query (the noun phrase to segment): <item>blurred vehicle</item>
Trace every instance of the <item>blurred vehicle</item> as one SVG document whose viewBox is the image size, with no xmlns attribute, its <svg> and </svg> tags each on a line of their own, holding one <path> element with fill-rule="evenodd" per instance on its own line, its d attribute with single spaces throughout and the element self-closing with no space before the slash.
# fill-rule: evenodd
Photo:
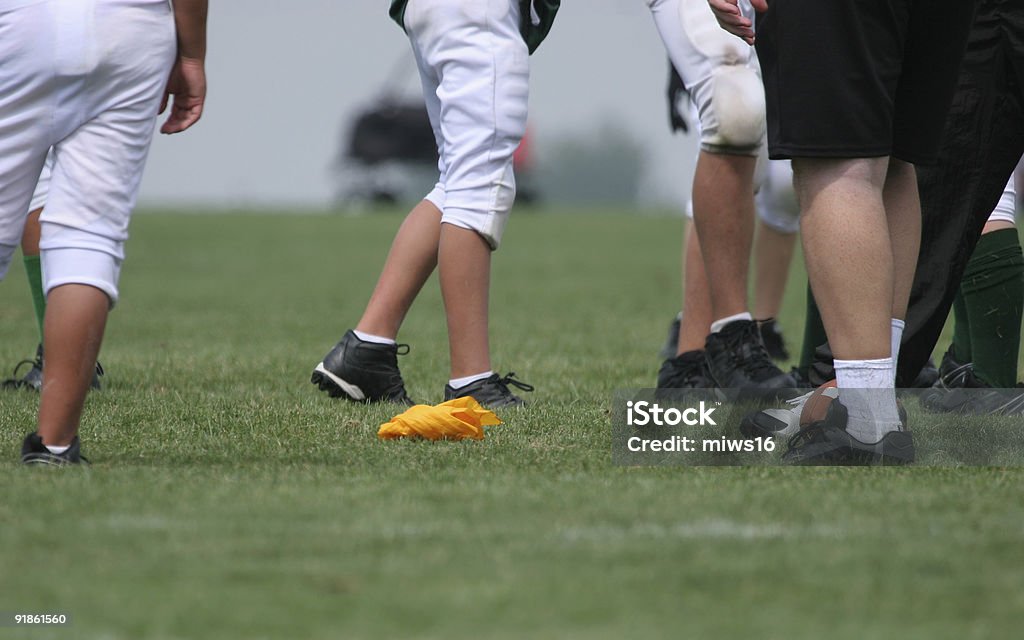
<svg viewBox="0 0 1024 640">
<path fill-rule="evenodd" d="M 420 199 L 432 189 L 438 178 L 438 155 L 433 133 L 422 97 L 407 90 L 414 67 L 406 54 L 389 75 L 382 89 L 370 103 L 346 120 L 339 152 L 332 168 L 335 178 L 335 203 L 338 208 L 357 211 L 369 207 L 383 207 L 414 202 Z M 537 192 L 531 185 L 532 148 L 527 133 L 514 157 L 518 188 L 517 202 L 527 204 L 537 202 Z"/>
</svg>

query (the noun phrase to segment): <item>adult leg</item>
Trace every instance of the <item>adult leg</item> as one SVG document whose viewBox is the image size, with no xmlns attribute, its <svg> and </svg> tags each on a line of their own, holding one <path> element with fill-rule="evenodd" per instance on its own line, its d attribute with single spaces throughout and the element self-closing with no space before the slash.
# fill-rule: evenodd
<svg viewBox="0 0 1024 640">
<path fill-rule="evenodd" d="M 836 359 L 880 359 L 890 357 L 890 320 L 894 297 L 894 269 L 887 217 L 882 195 L 888 163 L 885 158 L 840 160 L 802 158 L 793 160 L 796 187 L 802 210 L 801 229 L 808 275 Z"/>
</svg>

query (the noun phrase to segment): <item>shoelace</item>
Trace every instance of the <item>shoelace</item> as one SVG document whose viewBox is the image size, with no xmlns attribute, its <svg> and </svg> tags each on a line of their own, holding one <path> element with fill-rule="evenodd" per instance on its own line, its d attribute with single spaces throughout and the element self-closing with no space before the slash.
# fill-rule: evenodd
<svg viewBox="0 0 1024 640">
<path fill-rule="evenodd" d="M 391 398 L 407 398 L 409 397 L 404 385 L 404 381 L 399 371 L 390 376 L 389 385 L 385 392 L 386 397 Z M 411 350 L 411 345 L 404 343 L 396 344 L 396 356 L 403 356 L 408 354 Z M 395 363 L 397 366 L 397 357 L 395 357 Z"/>
<path fill-rule="evenodd" d="M 535 390 L 534 386 L 513 378 L 517 375 L 513 372 L 509 372 L 505 377 L 499 379 L 497 383 L 507 387 L 511 385 L 523 391 L 532 392 Z"/>
<path fill-rule="evenodd" d="M 768 353 L 759 334 L 755 323 L 750 323 L 748 328 L 732 337 L 728 344 L 730 352 L 733 356 L 734 361 L 738 361 L 745 373 L 755 380 L 761 379 L 761 373 L 765 377 L 769 377 L 775 374 L 777 370 Z"/>
<path fill-rule="evenodd" d="M 38 359 L 24 359 L 17 364 L 14 369 L 12 375 L 13 380 L 19 378 L 19 371 L 24 365 L 29 364 L 27 365 L 42 367 L 42 362 Z"/>
<path fill-rule="evenodd" d="M 12 373 L 12 377 L 2 382 L 3 386 L 9 388 L 15 387 L 20 388 L 28 384 L 19 376 L 19 372 L 22 367 L 27 364 L 33 366 L 42 367 L 41 359 L 37 358 L 33 359 L 26 359 L 19 362 L 15 367 Z"/>
<path fill-rule="evenodd" d="M 973 373 L 973 363 L 966 363 L 957 367 L 945 375 L 940 377 L 940 383 L 943 388 L 950 389 L 964 386 L 965 379 Z"/>
</svg>

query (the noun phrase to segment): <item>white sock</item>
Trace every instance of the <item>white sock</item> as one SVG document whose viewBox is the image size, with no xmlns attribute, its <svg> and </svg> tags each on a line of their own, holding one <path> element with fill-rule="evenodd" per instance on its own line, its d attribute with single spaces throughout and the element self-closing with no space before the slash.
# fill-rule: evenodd
<svg viewBox="0 0 1024 640">
<path fill-rule="evenodd" d="M 384 337 L 353 330 L 353 332 L 361 341 L 380 344 L 395 345 L 396 340 Z"/>
<path fill-rule="evenodd" d="M 898 359 L 901 342 L 905 326 L 905 321 L 892 317 L 891 322 L 892 331 L 891 336 L 891 357 L 893 361 L 893 380 L 895 385 L 896 369 L 898 365 Z"/>
<path fill-rule="evenodd" d="M 710 333 L 718 333 L 730 323 L 743 320 L 751 321 L 753 320 L 752 315 L 748 312 L 744 312 L 726 317 L 715 321 L 711 323 Z"/>
<path fill-rule="evenodd" d="M 841 402 L 847 409 L 849 415 L 847 430 L 852 436 L 864 443 L 877 443 L 887 432 L 899 430 L 900 426 L 898 410 L 896 405 L 895 390 L 892 383 L 893 362 L 892 358 L 869 360 L 838 360 L 834 361 Z"/>
<path fill-rule="evenodd" d="M 50 453 L 57 455 L 63 454 L 65 452 L 70 448 L 70 445 L 66 446 L 58 446 L 44 445 Z"/>
<path fill-rule="evenodd" d="M 485 379 L 493 375 L 493 371 L 489 371 L 482 373 L 450 380 L 448 383 L 450 387 L 456 390 L 460 389 L 473 383 L 474 382 Z"/>
</svg>

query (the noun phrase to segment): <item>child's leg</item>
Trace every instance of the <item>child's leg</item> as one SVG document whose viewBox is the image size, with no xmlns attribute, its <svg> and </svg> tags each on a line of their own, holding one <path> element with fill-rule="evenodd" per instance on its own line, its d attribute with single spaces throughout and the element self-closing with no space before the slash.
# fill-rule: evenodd
<svg viewBox="0 0 1024 640">
<path fill-rule="evenodd" d="M 451 378 L 455 379 L 477 375 L 491 370 L 488 336 L 488 301 L 490 277 L 491 248 L 477 232 L 445 223 L 442 227 L 439 255 L 441 287 L 446 311 L 450 346 L 451 366 Z"/>
<path fill-rule="evenodd" d="M 498 247 L 515 195 L 512 156 L 525 132 L 529 78 L 529 53 L 519 31 L 519 3 L 513 0 L 481 0 L 470 9 L 458 0 L 412 0 L 404 18 L 423 77 L 435 79 L 439 119 L 435 127 L 441 151 L 445 197 L 438 260 L 442 290 L 448 318 L 453 384 L 455 379 L 491 373 L 487 337 L 490 252 Z"/>
<path fill-rule="evenodd" d="M 438 247 L 441 235 L 441 213 L 437 206 L 428 200 L 422 200 L 407 216 L 394 240 L 371 298 L 357 326 L 357 331 L 386 338 L 395 339 L 402 322 L 423 285 L 438 263 Z"/>
<path fill-rule="evenodd" d="M 100 349 L 110 303 L 108 296 L 101 290 L 88 285 L 68 284 L 51 289 L 49 296 L 49 305 L 45 326 L 46 362 L 44 369 L 37 431 L 47 446 L 69 446 L 77 433 L 86 395 L 95 372 L 95 363 Z"/>
</svg>

